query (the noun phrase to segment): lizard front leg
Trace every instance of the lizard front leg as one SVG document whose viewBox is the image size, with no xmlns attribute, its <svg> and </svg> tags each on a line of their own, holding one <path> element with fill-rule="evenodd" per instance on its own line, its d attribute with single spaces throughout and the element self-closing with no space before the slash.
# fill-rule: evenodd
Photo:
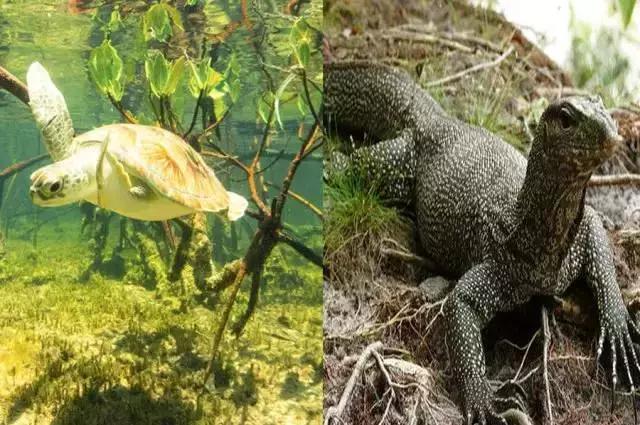
<svg viewBox="0 0 640 425">
<path fill-rule="evenodd" d="M 525 410 L 517 400 L 501 400 L 495 396 L 485 375 L 485 361 L 481 337 L 481 330 L 497 312 L 510 310 L 526 301 L 528 297 L 524 292 L 518 291 L 506 281 L 507 275 L 498 264 L 489 261 L 475 266 L 464 275 L 449 296 L 445 304 L 444 311 L 447 322 L 447 332 L 455 375 L 462 394 L 467 424 L 494 424 L 507 425 L 507 421 L 498 410 L 509 404 L 519 410 Z"/>
<path fill-rule="evenodd" d="M 640 342 L 640 332 L 627 311 L 617 282 L 613 254 L 607 234 L 597 213 L 587 206 L 577 237 L 566 261 L 572 275 L 583 275 L 594 294 L 597 305 L 599 317 L 599 334 L 597 348 L 597 359 L 600 360 L 604 350 L 608 351 L 611 362 L 612 378 L 612 406 L 616 386 L 618 382 L 618 371 L 622 372 L 624 381 L 628 384 L 632 392 L 635 390 L 640 374 L 640 355 L 633 344 Z"/>
<path fill-rule="evenodd" d="M 410 129 L 406 129 L 395 138 L 381 141 L 371 146 L 357 148 L 349 156 L 336 151 L 332 154 L 331 162 L 325 166 L 325 179 L 331 179 L 345 173 L 352 173 L 366 180 L 366 183 L 386 200 L 405 204 L 409 204 L 412 199 L 415 175 L 415 147 L 413 139 L 413 133 Z"/>
</svg>

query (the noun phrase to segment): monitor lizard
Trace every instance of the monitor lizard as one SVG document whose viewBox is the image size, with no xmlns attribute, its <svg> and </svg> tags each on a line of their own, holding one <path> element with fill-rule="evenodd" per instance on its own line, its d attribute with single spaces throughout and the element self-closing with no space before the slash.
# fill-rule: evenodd
<svg viewBox="0 0 640 425">
<path fill-rule="evenodd" d="M 536 295 L 560 295 L 577 279 L 584 278 L 594 293 L 599 314 L 598 361 L 606 348 L 611 362 L 612 386 L 615 392 L 619 369 L 633 393 L 640 374 L 639 355 L 632 343 L 640 341 L 640 333 L 625 307 L 617 282 L 611 247 L 599 215 L 584 203 L 586 185 L 593 171 L 611 155 L 620 141 L 616 125 L 598 97 L 571 97 L 552 102 L 544 112 L 537 127 L 528 161 L 514 148 L 486 130 L 465 123 L 450 116 L 405 72 L 383 65 L 361 62 L 325 64 L 324 109 L 325 126 L 343 134 L 366 133 L 379 143 L 357 149 L 348 156 L 339 156 L 339 168 L 357 166 L 376 178 L 385 179 L 391 194 L 408 197 L 414 206 L 422 249 L 439 272 L 459 279 L 444 305 L 450 351 L 463 402 L 463 408 L 468 423 L 508 423 L 498 410 L 499 403 L 486 378 L 481 331 L 496 313 L 515 309 Z"/>
</svg>

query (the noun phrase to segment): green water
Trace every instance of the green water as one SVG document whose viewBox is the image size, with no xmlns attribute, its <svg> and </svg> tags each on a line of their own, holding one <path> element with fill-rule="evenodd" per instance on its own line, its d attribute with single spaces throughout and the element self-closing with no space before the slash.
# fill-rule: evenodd
<svg viewBox="0 0 640 425">
<path fill-rule="evenodd" d="M 265 265 L 258 309 L 238 339 L 227 331 L 215 370 L 215 388 L 202 389 L 202 380 L 221 306 L 229 294 L 222 292 L 217 302 L 203 303 L 190 297 L 189 289 L 167 294 L 150 281 L 135 247 L 126 245 L 119 255 L 123 263 L 108 263 L 110 254 L 119 242 L 120 218 L 112 215 L 104 254 L 107 265 L 87 275 L 96 240 L 92 238 L 92 225 L 81 232 L 82 211 L 79 205 L 45 209 L 33 206 L 28 197 L 29 173 L 48 162 L 43 161 L 6 180 L 0 208 L 0 231 L 4 237 L 4 253 L 0 267 L 0 424 L 320 424 L 322 408 L 322 296 L 321 271 L 287 247 L 277 246 Z M 100 23 L 94 16 L 107 20 L 116 5 L 124 16 L 140 17 L 152 2 L 28 1 L 0 1 L 0 64 L 23 81 L 30 62 L 41 62 L 65 97 L 77 134 L 108 123 L 123 122 L 119 113 L 89 78 L 87 64 L 91 51 L 104 41 Z M 244 159 L 254 151 L 264 129 L 255 108 L 266 86 L 259 57 L 252 45 L 255 34 L 241 24 L 219 48 L 222 55 L 234 50 L 241 64 L 241 93 L 222 125 L 216 143 Z M 46 151 L 27 106 L 0 89 L 0 169 Z M 113 43 L 123 58 L 128 79 L 123 105 L 148 125 L 153 121 L 144 81 L 145 43 L 136 27 L 126 23 L 111 35 Z M 203 13 L 186 8 L 181 0 L 174 3 L 181 12 L 185 31 L 176 48 L 194 49 L 204 33 L 217 32 L 224 23 L 243 20 L 239 2 L 221 1 Z M 291 157 L 300 145 L 296 132 L 302 118 L 294 105 L 283 105 L 281 112 L 282 128 L 276 125 L 269 152 L 285 152 L 283 157 L 266 156 L 263 161 L 265 181 L 281 183 Z M 213 246 L 216 267 L 243 255 L 255 228 L 255 220 L 246 216 L 232 229 L 209 216 L 209 237 L 214 238 L 214 226 L 225 246 Z M 291 199 L 284 208 L 284 223 L 299 241 L 321 253 L 321 223 L 315 213 Z M 303 161 L 291 188 L 315 205 L 321 205 L 321 163 L 317 155 Z M 248 189 L 242 173 L 219 161 L 210 163 L 228 189 L 247 195 Z M 179 115 L 188 124 L 196 104 L 183 81 L 174 100 Z M 257 2 L 248 17 L 256 19 L 255 13 L 277 14 L 285 8 L 286 1 Z M 232 322 L 243 313 L 249 295 L 246 281 L 231 315 Z M 304 118 L 305 128 L 311 126 L 311 117 Z M 263 46 L 267 59 L 272 45 Z M 305 7 L 321 9 L 315 1 Z M 234 246 L 232 233 L 237 234 L 238 244 Z M 272 65 L 287 66 L 286 60 Z"/>
</svg>

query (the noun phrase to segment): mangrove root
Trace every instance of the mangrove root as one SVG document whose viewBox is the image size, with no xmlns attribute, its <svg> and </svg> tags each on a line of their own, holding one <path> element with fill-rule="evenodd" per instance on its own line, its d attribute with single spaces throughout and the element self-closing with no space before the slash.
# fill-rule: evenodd
<svg viewBox="0 0 640 425">
<path fill-rule="evenodd" d="M 157 245 L 153 239 L 147 236 L 144 224 L 138 221 L 132 220 L 133 230 L 131 238 L 138 251 L 145 276 L 157 287 L 168 287 L 168 282 L 165 266 Z"/>
<path fill-rule="evenodd" d="M 80 278 L 81 281 L 87 281 L 93 273 L 101 270 L 103 264 L 104 254 L 107 242 L 109 230 L 109 225 L 111 217 L 111 213 L 109 211 L 101 209 L 94 209 L 92 235 L 90 241 L 90 249 L 92 253 L 92 257 L 91 262 L 87 268 L 82 274 Z"/>
<path fill-rule="evenodd" d="M 246 309 L 244 313 L 241 317 L 233 326 L 233 332 L 237 337 L 241 334 L 245 326 L 253 314 L 257 305 L 258 300 L 259 296 L 260 285 L 262 274 L 262 269 L 252 274 L 252 282 L 250 296 Z"/>
</svg>

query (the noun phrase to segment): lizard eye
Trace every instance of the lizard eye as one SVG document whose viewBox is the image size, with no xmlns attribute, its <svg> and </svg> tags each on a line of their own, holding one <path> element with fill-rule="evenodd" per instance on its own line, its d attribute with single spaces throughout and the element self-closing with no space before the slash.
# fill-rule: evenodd
<svg viewBox="0 0 640 425">
<path fill-rule="evenodd" d="M 49 191 L 52 193 L 54 193 L 60 190 L 61 186 L 62 185 L 58 182 L 55 182 L 50 186 Z"/>
<path fill-rule="evenodd" d="M 559 115 L 559 119 L 561 127 L 566 130 L 567 129 L 571 127 L 575 124 L 575 120 L 572 113 L 571 112 L 567 107 L 563 107 L 560 111 Z"/>
</svg>

